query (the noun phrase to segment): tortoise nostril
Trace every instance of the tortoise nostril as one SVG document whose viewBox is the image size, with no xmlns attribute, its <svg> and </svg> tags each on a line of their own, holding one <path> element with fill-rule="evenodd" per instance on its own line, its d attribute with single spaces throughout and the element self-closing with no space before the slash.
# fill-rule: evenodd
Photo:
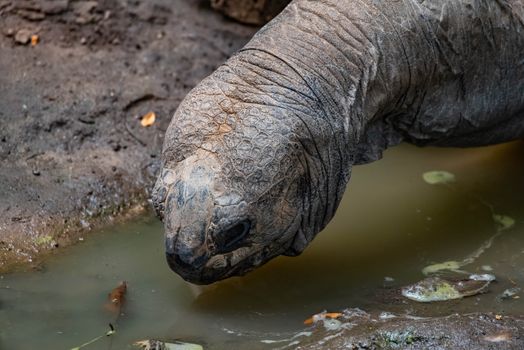
<svg viewBox="0 0 524 350">
<path fill-rule="evenodd" d="M 215 237 L 215 243 L 220 252 L 220 253 L 227 252 L 234 250 L 239 247 L 245 237 L 248 233 L 251 227 L 250 220 L 246 219 L 234 225 L 229 228 L 218 233 Z"/>
</svg>

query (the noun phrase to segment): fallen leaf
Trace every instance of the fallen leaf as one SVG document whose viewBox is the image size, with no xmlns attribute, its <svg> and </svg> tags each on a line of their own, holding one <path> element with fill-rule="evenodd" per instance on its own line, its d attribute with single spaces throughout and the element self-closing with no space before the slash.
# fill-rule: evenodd
<svg viewBox="0 0 524 350">
<path fill-rule="evenodd" d="M 510 228 L 515 225 L 515 221 L 514 219 L 510 217 L 505 215 L 501 215 L 495 214 L 494 216 L 493 214 L 493 219 L 499 226 L 500 230 L 505 230 Z"/>
<path fill-rule="evenodd" d="M 445 262 L 439 263 L 427 266 L 423 268 L 422 273 L 425 275 L 433 274 L 443 270 L 457 271 L 459 270 L 461 266 L 460 262 L 456 261 L 447 261 Z"/>
<path fill-rule="evenodd" d="M 30 43 L 31 41 L 31 46 L 36 46 L 38 44 L 39 40 L 39 36 L 35 34 L 33 35 L 31 35 Z"/>
<path fill-rule="evenodd" d="M 337 312 L 333 312 L 327 313 L 328 312 L 324 312 L 322 313 L 316 314 L 309 318 L 304 321 L 305 326 L 306 325 L 310 325 L 317 321 L 322 320 L 326 318 L 336 319 L 342 316 L 342 313 Z"/>
<path fill-rule="evenodd" d="M 148 113 L 143 116 L 142 115 L 141 122 L 142 127 L 148 127 L 153 125 L 156 119 L 156 114 L 153 112 L 148 112 Z"/>
<path fill-rule="evenodd" d="M 402 288 L 401 293 L 403 296 L 411 300 L 419 302 L 427 302 L 444 301 L 463 298 L 464 297 L 476 295 L 485 291 L 491 281 L 459 280 L 449 280 L 438 277 L 428 277 L 414 284 Z"/>
<path fill-rule="evenodd" d="M 126 281 L 122 281 L 118 286 L 114 288 L 108 296 L 108 303 L 105 304 L 106 309 L 115 314 L 120 314 L 122 308 L 125 302 L 125 295 L 127 291 L 127 285 Z"/>
<path fill-rule="evenodd" d="M 437 184 L 444 184 L 451 183 L 455 181 L 455 175 L 449 172 L 445 171 L 430 171 L 429 172 L 425 172 L 422 176 L 424 181 L 427 183 L 432 185 Z"/>
</svg>

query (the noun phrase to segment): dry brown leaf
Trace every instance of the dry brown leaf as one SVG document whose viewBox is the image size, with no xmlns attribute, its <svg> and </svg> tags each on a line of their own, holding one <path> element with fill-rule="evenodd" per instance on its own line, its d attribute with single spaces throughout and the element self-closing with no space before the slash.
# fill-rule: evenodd
<svg viewBox="0 0 524 350">
<path fill-rule="evenodd" d="M 39 36 L 35 34 L 33 35 L 31 35 L 30 42 L 31 42 L 31 46 L 36 46 L 38 44 L 39 40 Z"/>
<path fill-rule="evenodd" d="M 120 314 L 122 307 L 125 302 L 125 295 L 127 291 L 127 285 L 126 281 L 122 281 L 118 286 L 114 288 L 108 296 L 108 303 L 105 304 L 106 309 L 110 311 L 115 314 Z"/>
<path fill-rule="evenodd" d="M 148 113 L 143 116 L 142 115 L 141 122 L 142 127 L 148 127 L 153 125 L 156 119 L 156 114 L 153 112 L 148 112 Z"/>
<path fill-rule="evenodd" d="M 327 318 L 335 319 L 341 317 L 342 315 L 342 313 L 336 312 L 331 312 L 327 313 L 322 313 L 314 315 L 304 321 L 304 324 L 307 325 L 313 324 L 314 322 Z"/>
</svg>

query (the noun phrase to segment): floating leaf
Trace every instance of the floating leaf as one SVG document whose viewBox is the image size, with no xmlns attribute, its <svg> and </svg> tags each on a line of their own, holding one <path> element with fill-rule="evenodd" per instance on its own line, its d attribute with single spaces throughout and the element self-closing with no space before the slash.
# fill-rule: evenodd
<svg viewBox="0 0 524 350">
<path fill-rule="evenodd" d="M 445 171 L 431 171 L 427 172 L 425 172 L 422 176 L 425 182 L 432 185 L 437 184 L 444 184 L 451 183 L 455 181 L 455 175 L 449 172 Z"/>
<path fill-rule="evenodd" d="M 148 127 L 153 125 L 156 119 L 156 114 L 153 112 L 148 112 L 148 113 L 141 117 L 141 125 L 144 127 Z"/>
<path fill-rule="evenodd" d="M 508 216 L 504 215 L 495 214 L 494 216 L 493 214 L 493 220 L 499 225 L 500 229 L 501 230 L 505 230 L 510 228 L 514 226 L 515 222 L 516 221 L 512 218 Z"/>
<path fill-rule="evenodd" d="M 491 281 L 459 280 L 461 281 L 450 281 L 437 277 L 430 277 L 412 285 L 402 288 L 402 295 L 407 298 L 419 302 L 424 302 L 443 301 L 457 299 L 478 294 L 484 292 Z"/>
<path fill-rule="evenodd" d="M 457 261 L 449 261 L 441 263 L 440 263 L 427 266 L 421 272 L 425 275 L 432 274 L 443 270 L 458 271 L 458 270 L 461 266 L 461 264 Z"/>
<path fill-rule="evenodd" d="M 307 325 L 313 324 L 315 322 L 326 319 L 327 318 L 334 319 L 338 318 L 342 316 L 342 313 L 336 312 L 321 312 L 323 313 L 316 314 L 309 318 L 304 321 L 304 324 Z"/>
<path fill-rule="evenodd" d="M 120 314 L 122 308 L 125 301 L 125 295 L 127 291 L 127 285 L 126 281 L 122 281 L 118 286 L 114 288 L 108 296 L 108 303 L 105 305 L 108 310 L 115 314 Z"/>
</svg>

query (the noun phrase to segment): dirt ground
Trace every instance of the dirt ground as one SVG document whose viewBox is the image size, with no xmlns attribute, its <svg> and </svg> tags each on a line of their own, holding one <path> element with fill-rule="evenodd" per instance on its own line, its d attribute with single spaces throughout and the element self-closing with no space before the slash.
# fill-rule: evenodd
<svg viewBox="0 0 524 350">
<path fill-rule="evenodd" d="M 158 166 L 164 132 L 177 106 L 188 91 L 248 40 L 258 28 L 236 23 L 213 11 L 207 0 L 101 0 L 97 1 L 65 0 L 0 0 L 0 272 L 22 263 L 34 264 L 42 253 L 59 249 L 84 237 L 93 228 L 145 210 Z M 149 128 L 141 127 L 140 117 L 149 112 L 156 113 L 156 122 Z"/>
</svg>

